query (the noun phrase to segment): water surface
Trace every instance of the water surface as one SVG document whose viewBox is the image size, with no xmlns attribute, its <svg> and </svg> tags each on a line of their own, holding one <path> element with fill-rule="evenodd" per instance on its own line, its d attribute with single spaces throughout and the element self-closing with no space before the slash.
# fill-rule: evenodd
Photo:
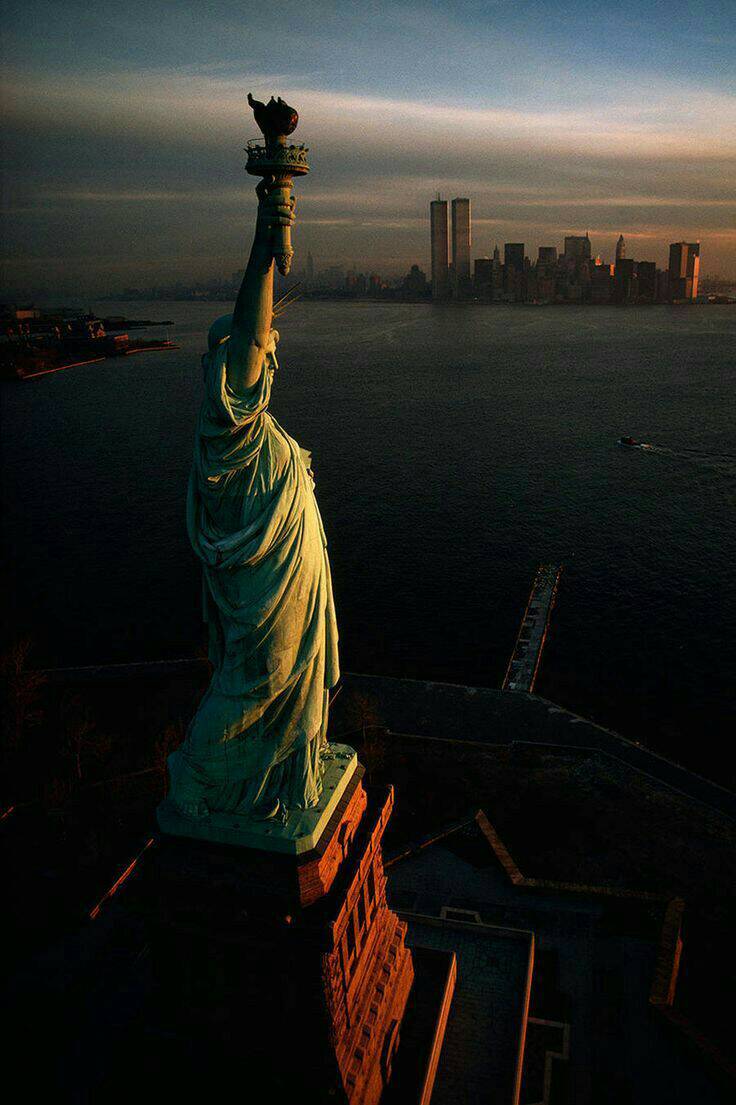
<svg viewBox="0 0 736 1105">
<path fill-rule="evenodd" d="M 292 435 L 313 452 L 319 499 L 330 543 L 345 669 L 499 686 L 537 564 L 543 560 L 565 564 L 560 595 L 537 690 L 723 781 L 732 730 L 736 598 L 733 585 L 736 448 L 733 430 L 736 309 L 725 307 L 615 309 L 296 303 L 280 321 L 279 368 L 272 411 Z M 227 306 L 207 303 L 98 304 L 99 312 L 174 319 L 181 349 L 89 365 L 19 384 L 2 384 L 4 533 L 11 558 L 4 569 L 13 621 L 34 637 L 44 663 L 70 664 L 191 655 L 202 646 L 198 571 L 184 532 L 185 494 L 201 380 L 200 358 L 208 325 Z M 615 444 L 622 433 L 653 444 L 650 450 L 628 450 Z"/>
</svg>

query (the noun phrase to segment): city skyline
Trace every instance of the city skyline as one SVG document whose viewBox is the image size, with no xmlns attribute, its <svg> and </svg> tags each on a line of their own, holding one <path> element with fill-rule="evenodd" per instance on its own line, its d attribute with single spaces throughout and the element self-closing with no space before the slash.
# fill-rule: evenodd
<svg viewBox="0 0 736 1105">
<path fill-rule="evenodd" d="M 654 260 L 628 256 L 624 234 L 618 235 L 613 263 L 594 253 L 589 233 L 582 235 L 565 235 L 562 252 L 550 244 L 538 246 L 536 261 L 524 242 L 505 242 L 503 264 L 497 242 L 492 255 L 473 256 L 471 202 L 468 197 L 451 199 L 450 241 L 448 246 L 448 204 L 439 194 L 430 203 L 430 239 L 431 271 L 428 289 L 433 301 L 452 299 L 492 302 L 575 303 L 583 304 L 693 302 L 699 297 L 700 241 L 670 243 L 667 267 L 660 269 Z"/>
<path fill-rule="evenodd" d="M 88 293 L 142 281 L 207 278 L 238 267 L 243 261 L 242 227 L 253 214 L 255 198 L 243 171 L 243 145 L 253 135 L 244 94 L 281 94 L 301 112 L 299 138 L 311 147 L 312 175 L 297 190 L 301 248 L 341 265 L 360 255 L 367 266 L 398 274 L 416 260 L 429 269 L 425 227 L 426 193 L 472 196 L 477 254 L 491 252 L 495 241 L 524 241 L 530 249 L 588 231 L 611 257 L 618 234 L 663 266 L 670 241 L 701 239 L 710 271 L 736 279 L 736 233 L 732 200 L 736 190 L 736 101 L 730 81 L 736 46 L 725 3 L 694 12 L 687 4 L 623 3 L 615 13 L 579 0 L 564 8 L 543 1 L 510 9 L 460 1 L 451 14 L 425 4 L 376 4 L 368 11 L 343 12 L 338 5 L 306 1 L 282 7 L 283 32 L 271 71 L 254 71 L 245 58 L 273 56 L 271 21 L 261 7 L 224 2 L 206 11 L 184 3 L 176 21 L 159 2 L 120 9 L 104 0 L 90 13 L 74 0 L 62 9 L 44 0 L 7 4 L 4 21 L 6 114 L 4 211 L 8 286 L 62 285 Z"/>
</svg>

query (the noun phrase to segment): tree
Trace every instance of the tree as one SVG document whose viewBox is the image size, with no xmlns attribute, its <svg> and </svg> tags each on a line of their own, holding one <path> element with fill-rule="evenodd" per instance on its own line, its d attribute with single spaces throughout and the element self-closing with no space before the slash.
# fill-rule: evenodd
<svg viewBox="0 0 736 1105">
<path fill-rule="evenodd" d="M 4 746 L 11 752 L 16 752 L 23 743 L 26 727 L 38 722 L 42 716 L 39 700 L 41 689 L 47 682 L 47 677 L 43 672 L 31 670 L 26 667 L 31 645 L 30 639 L 22 638 L 13 643 L 0 657 L 0 679 L 3 708 L 3 719 L 2 730 Z"/>
</svg>

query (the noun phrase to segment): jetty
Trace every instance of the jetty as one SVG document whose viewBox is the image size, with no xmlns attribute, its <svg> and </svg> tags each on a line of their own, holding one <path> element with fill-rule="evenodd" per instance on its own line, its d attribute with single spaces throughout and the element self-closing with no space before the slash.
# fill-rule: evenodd
<svg viewBox="0 0 736 1105">
<path fill-rule="evenodd" d="M 557 593 L 562 567 L 543 563 L 538 568 L 501 689 L 531 693 L 534 687 L 547 634 L 551 615 Z"/>
</svg>

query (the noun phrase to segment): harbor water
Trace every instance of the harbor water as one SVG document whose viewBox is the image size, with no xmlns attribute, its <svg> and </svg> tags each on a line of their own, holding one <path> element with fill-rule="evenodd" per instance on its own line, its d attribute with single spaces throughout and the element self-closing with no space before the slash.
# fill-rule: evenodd
<svg viewBox="0 0 736 1105">
<path fill-rule="evenodd" d="M 279 368 L 273 392 L 273 415 L 313 456 L 319 502 L 330 543 L 344 669 L 484 686 L 500 686 L 538 563 L 565 565 L 536 690 L 727 785 L 734 730 L 736 441 L 734 435 L 736 308 L 724 307 L 563 308 L 406 305 L 361 302 L 296 302 L 280 320 Z M 191 656 L 203 651 L 199 573 L 185 534 L 185 499 L 207 328 L 226 303 L 94 303 L 98 313 L 172 319 L 179 349 L 110 360 L 2 387 L 2 482 L 5 612 L 12 631 L 33 638 L 36 663 L 61 666 Z M 653 445 L 645 451 L 620 446 L 622 434 Z"/>
</svg>

